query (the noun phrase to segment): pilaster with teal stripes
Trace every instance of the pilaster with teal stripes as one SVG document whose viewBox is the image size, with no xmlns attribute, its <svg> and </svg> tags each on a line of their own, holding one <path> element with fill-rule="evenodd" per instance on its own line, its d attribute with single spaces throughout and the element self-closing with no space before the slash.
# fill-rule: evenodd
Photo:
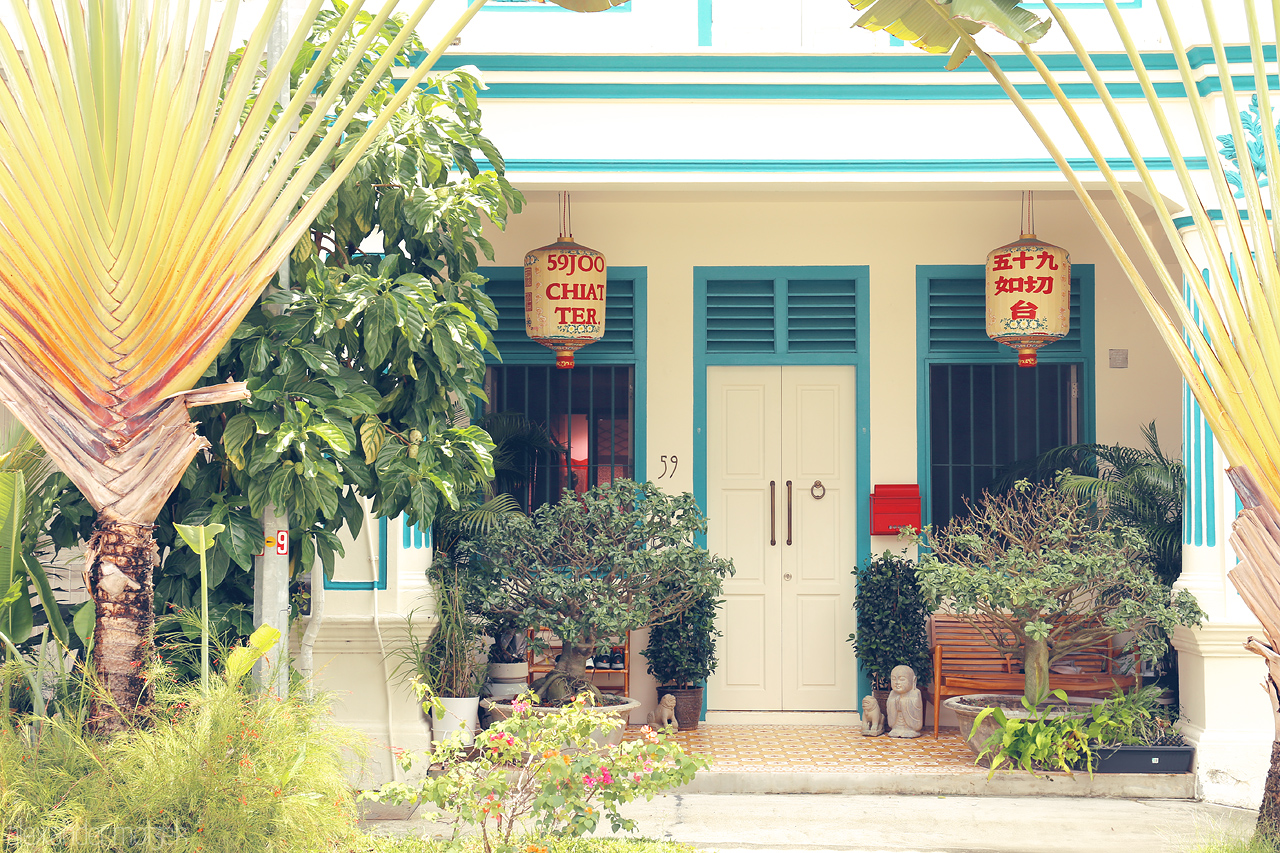
<svg viewBox="0 0 1280 853">
<path fill-rule="evenodd" d="M 1214 442 L 1209 426 L 1187 383 L 1183 382 L 1183 425 L 1185 472 L 1186 481 L 1183 530 L 1183 546 L 1215 547 L 1217 543 L 1217 521 L 1216 468 Z M 1184 284 L 1184 299 L 1195 323 L 1203 329 L 1201 311 L 1188 284 Z M 1200 272 L 1208 282 L 1208 269 Z M 1232 275 L 1237 274 L 1232 258 Z"/>
</svg>

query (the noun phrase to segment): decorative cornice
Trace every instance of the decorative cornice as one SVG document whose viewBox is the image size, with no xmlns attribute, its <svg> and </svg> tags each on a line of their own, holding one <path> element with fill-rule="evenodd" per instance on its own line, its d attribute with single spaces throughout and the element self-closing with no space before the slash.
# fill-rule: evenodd
<svg viewBox="0 0 1280 853">
<path fill-rule="evenodd" d="M 1195 652 L 1203 657 L 1253 657 L 1252 653 L 1244 649 L 1243 644 L 1249 636 L 1263 636 L 1263 628 L 1258 623 L 1216 623 L 1197 628 L 1176 627 L 1172 634 L 1174 645 L 1179 651 L 1186 650 Z"/>
</svg>

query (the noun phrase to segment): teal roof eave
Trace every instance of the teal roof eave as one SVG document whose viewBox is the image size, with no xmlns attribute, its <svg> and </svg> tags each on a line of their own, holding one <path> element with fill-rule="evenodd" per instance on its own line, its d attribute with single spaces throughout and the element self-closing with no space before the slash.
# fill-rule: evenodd
<svg viewBox="0 0 1280 853">
<path fill-rule="evenodd" d="M 967 160 L 942 158 L 938 159 L 831 160 L 699 159 L 510 159 L 505 161 L 506 173 L 590 172 L 613 173 L 773 173 L 819 174 L 936 173 L 1058 172 L 1058 165 L 1050 158 Z M 1098 171 L 1096 163 L 1090 158 L 1068 158 L 1071 169 L 1082 172 Z M 1174 168 L 1171 158 L 1151 158 L 1144 161 L 1151 172 L 1170 171 Z M 1134 167 L 1130 158 L 1108 158 L 1108 166 L 1119 171 L 1131 171 Z M 1189 170 L 1200 171 L 1208 168 L 1207 157 L 1185 157 Z M 488 162 L 477 160 L 481 168 L 490 168 Z"/>
</svg>

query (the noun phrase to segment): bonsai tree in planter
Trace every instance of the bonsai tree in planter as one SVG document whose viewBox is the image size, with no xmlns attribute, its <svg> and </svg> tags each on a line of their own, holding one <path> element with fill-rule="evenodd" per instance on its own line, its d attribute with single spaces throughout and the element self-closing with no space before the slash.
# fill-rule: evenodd
<svg viewBox="0 0 1280 853">
<path fill-rule="evenodd" d="M 658 680 L 658 695 L 669 694 L 676 696 L 676 717 L 680 730 L 685 731 L 697 728 L 702 706 L 703 684 L 716 667 L 715 653 L 716 639 L 722 635 L 715 625 L 716 612 L 721 602 L 714 593 L 707 593 L 695 601 L 683 612 L 664 622 L 651 627 L 647 645 L 643 652 L 648 662 L 647 671 Z"/>
<path fill-rule="evenodd" d="M 1049 668 L 1056 660 L 1088 649 L 1112 635 L 1130 635 L 1124 650 L 1135 650 L 1145 660 L 1157 660 L 1168 647 L 1167 633 L 1177 625 L 1198 625 L 1204 614 L 1186 590 L 1173 591 L 1155 576 L 1146 542 L 1135 528 L 1098 519 L 1084 499 L 1058 488 L 1021 481 L 1006 495 L 987 495 L 967 514 L 936 530 L 927 528 L 919 538 L 932 550 L 920 560 L 916 578 L 931 604 L 946 603 L 997 650 L 1024 664 L 1024 698 L 1036 704 L 1049 694 Z"/>
<path fill-rule="evenodd" d="M 932 674 L 932 661 L 926 631 L 926 621 L 931 612 L 916 578 L 916 564 L 903 553 L 896 555 L 887 549 L 883 554 L 869 558 L 863 567 L 857 569 L 856 632 L 848 635 L 861 666 L 871 681 L 873 690 L 888 692 L 891 672 L 896 665 L 908 665 L 914 670 L 920 685 L 928 684 Z"/>
<path fill-rule="evenodd" d="M 691 493 L 672 497 L 653 484 L 622 479 L 579 494 L 567 490 L 558 502 L 541 506 L 530 516 L 511 514 L 500 518 L 481 539 L 480 553 L 490 579 L 482 608 L 493 618 L 509 618 L 522 628 L 546 628 L 562 642 L 562 655 L 554 670 L 531 686 L 545 704 L 555 704 L 586 690 L 600 694 L 586 679 L 586 659 L 609 648 L 611 639 L 672 619 L 703 598 L 720 594 L 722 579 L 732 571 L 731 563 L 695 544 L 695 537 L 705 531 L 705 520 Z"/>
</svg>

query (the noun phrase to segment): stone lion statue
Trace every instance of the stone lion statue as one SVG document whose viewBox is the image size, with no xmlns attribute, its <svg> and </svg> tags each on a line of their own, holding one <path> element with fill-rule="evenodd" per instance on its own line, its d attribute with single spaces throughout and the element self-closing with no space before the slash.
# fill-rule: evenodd
<svg viewBox="0 0 1280 853">
<path fill-rule="evenodd" d="M 879 704 L 873 695 L 866 695 L 862 701 L 862 736 L 878 736 L 884 734 L 884 718 Z"/>
<path fill-rule="evenodd" d="M 656 710 L 647 715 L 647 723 L 654 728 L 669 728 L 673 731 L 678 731 L 678 723 L 675 716 L 676 698 L 673 694 L 665 694 L 660 699 Z"/>
</svg>

